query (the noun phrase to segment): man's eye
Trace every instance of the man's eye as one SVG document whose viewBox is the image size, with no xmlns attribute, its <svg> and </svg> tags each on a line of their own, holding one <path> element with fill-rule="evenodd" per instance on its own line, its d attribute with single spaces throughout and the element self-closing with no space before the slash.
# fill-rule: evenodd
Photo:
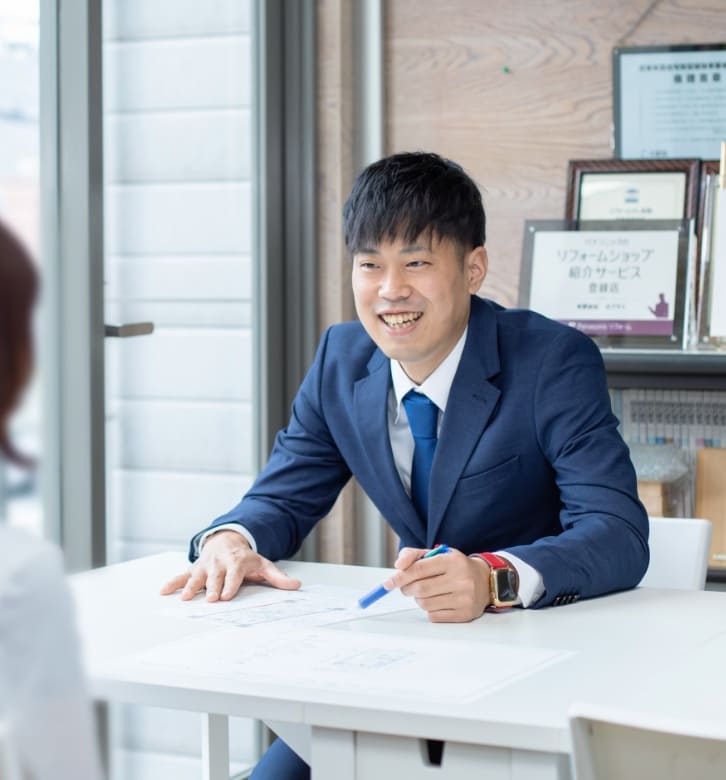
<svg viewBox="0 0 726 780">
<path fill-rule="evenodd" d="M 360 268 L 366 270 L 371 270 L 376 268 L 377 267 L 375 263 L 367 261 L 362 261 L 359 265 Z"/>
<path fill-rule="evenodd" d="M 428 264 L 426 261 L 422 260 L 412 260 L 407 263 L 407 267 L 417 268 L 422 267 Z"/>
</svg>

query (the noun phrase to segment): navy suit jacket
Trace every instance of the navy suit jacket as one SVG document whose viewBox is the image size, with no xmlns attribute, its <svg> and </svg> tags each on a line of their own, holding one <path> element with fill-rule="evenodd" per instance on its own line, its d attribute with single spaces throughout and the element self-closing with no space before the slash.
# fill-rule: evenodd
<svg viewBox="0 0 726 780">
<path fill-rule="evenodd" d="M 530 311 L 507 309 L 473 295 L 466 344 L 450 392 L 431 473 L 428 526 L 419 517 L 398 476 L 390 444 L 387 419 L 387 398 L 391 386 L 390 363 L 357 321 L 333 326 L 323 335 L 315 359 L 294 400 L 289 426 L 277 435 L 269 461 L 240 504 L 209 526 L 238 521 L 254 535 L 260 553 L 273 560 L 292 557 L 315 524 L 329 511 L 343 486 L 353 474 L 405 546 L 428 547 L 444 542 L 466 553 L 507 550 L 542 573 L 546 592 L 536 606 L 563 603 L 637 585 L 648 565 L 648 518 L 637 497 L 635 473 L 612 412 L 601 353 L 589 337 Z"/>
</svg>

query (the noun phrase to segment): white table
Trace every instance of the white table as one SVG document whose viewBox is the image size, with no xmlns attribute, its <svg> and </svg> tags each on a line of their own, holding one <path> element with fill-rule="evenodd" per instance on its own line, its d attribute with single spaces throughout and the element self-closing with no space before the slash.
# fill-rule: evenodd
<svg viewBox="0 0 726 780">
<path fill-rule="evenodd" d="M 430 624 L 418 609 L 346 622 L 344 629 L 359 636 L 377 633 L 392 637 L 417 637 L 451 642 L 451 664 L 456 664 L 457 644 L 482 643 L 482 654 L 501 651 L 501 664 L 521 648 L 563 650 L 559 660 L 515 678 L 470 700 L 444 702 L 391 694 L 385 695 L 312 687 L 309 682 L 226 679 L 200 657 L 198 667 L 187 670 L 152 668 L 135 660 L 135 654 L 166 642 L 170 654 L 176 645 L 208 630 L 208 623 L 159 616 L 159 585 L 186 565 L 181 555 L 168 553 L 81 574 L 72 578 L 93 693 L 99 699 L 190 710 L 202 713 L 206 737 L 204 772 L 205 780 L 228 778 L 227 716 L 240 716 L 290 724 L 301 736 L 309 735 L 314 780 L 410 778 L 458 778 L 485 777 L 489 780 L 563 780 L 569 777 L 568 709 L 575 700 L 704 722 L 726 722 L 726 676 L 722 673 L 726 651 L 726 593 L 641 589 L 556 608 L 488 614 L 470 624 Z M 355 587 L 361 594 L 387 577 L 384 569 L 289 562 L 281 566 L 306 584 L 321 583 Z M 446 741 L 441 767 L 426 765 L 425 738 Z M 428 685 L 446 685 L 447 668 L 432 669 Z"/>
</svg>

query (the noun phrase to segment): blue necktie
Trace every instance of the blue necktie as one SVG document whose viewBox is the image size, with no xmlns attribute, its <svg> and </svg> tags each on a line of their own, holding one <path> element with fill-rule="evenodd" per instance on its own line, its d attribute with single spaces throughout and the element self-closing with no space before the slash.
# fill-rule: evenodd
<svg viewBox="0 0 726 780">
<path fill-rule="evenodd" d="M 438 408 L 427 396 L 411 390 L 402 398 L 414 440 L 414 451 L 411 478 L 411 493 L 414 505 L 424 521 L 428 521 L 428 502 L 430 473 L 437 442 L 437 434 Z"/>
</svg>

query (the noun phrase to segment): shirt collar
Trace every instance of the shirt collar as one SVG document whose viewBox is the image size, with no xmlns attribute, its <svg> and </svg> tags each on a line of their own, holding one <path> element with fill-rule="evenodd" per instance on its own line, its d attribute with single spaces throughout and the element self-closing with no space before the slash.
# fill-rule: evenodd
<svg viewBox="0 0 726 780">
<path fill-rule="evenodd" d="M 468 325 L 451 352 L 422 384 L 418 385 L 407 376 L 398 361 L 390 360 L 392 382 L 395 402 L 395 419 L 398 420 L 402 398 L 413 388 L 425 395 L 444 413 L 450 391 L 463 351 L 468 330 Z"/>
</svg>

